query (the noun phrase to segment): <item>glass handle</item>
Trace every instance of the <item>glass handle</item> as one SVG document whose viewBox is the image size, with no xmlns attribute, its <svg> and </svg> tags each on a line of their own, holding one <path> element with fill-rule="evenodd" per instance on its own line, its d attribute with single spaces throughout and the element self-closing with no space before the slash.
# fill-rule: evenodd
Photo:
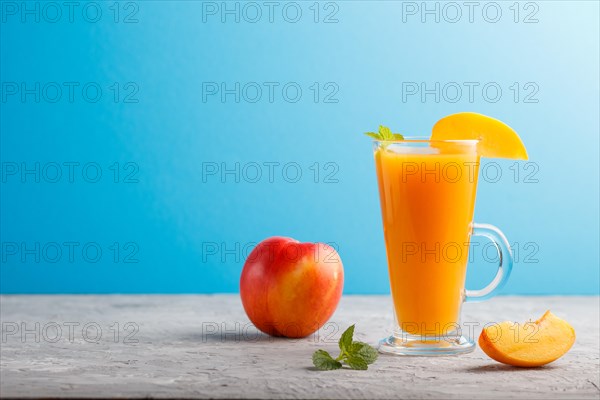
<svg viewBox="0 0 600 400">
<path fill-rule="evenodd" d="M 465 290 L 465 301 L 470 302 L 483 301 L 495 296 L 504 285 L 510 276 L 513 264 L 513 257 L 511 249 L 507 239 L 501 231 L 495 226 L 488 224 L 482 224 L 474 223 L 473 226 L 472 236 L 482 236 L 488 238 L 495 245 L 499 258 L 499 263 L 497 272 L 493 280 L 487 286 L 482 289 L 476 290 Z"/>
</svg>

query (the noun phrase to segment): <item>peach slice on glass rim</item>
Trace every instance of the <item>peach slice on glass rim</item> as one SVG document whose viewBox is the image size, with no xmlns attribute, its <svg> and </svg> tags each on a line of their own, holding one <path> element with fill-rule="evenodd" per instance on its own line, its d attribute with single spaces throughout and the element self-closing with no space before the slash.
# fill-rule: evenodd
<svg viewBox="0 0 600 400">
<path fill-rule="evenodd" d="M 478 152 L 482 157 L 527 160 L 528 156 L 526 149 L 518 134 L 509 126 L 503 122 L 494 118 L 482 114 L 471 112 L 461 112 L 444 117 L 437 121 L 432 130 L 431 140 L 479 140 L 478 147 Z"/>
</svg>

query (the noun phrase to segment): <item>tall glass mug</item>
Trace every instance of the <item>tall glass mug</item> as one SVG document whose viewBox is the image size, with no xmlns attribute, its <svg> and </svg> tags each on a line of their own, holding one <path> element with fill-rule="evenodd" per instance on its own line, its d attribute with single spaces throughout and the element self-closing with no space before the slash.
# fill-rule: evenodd
<svg viewBox="0 0 600 400">
<path fill-rule="evenodd" d="M 411 139 L 402 141 L 375 141 L 374 148 L 391 290 L 395 315 L 395 328 L 393 334 L 380 342 L 379 351 L 386 353 L 413 355 L 443 355 L 465 353 L 474 351 L 474 341 L 462 333 L 465 329 L 460 320 L 462 302 L 485 300 L 495 295 L 509 277 L 513 262 L 512 254 L 508 241 L 499 229 L 490 225 L 473 223 L 473 218 L 480 158 L 477 152 L 477 140 L 435 141 Z M 465 281 L 471 235 L 483 236 L 492 241 L 498 251 L 499 263 L 497 274 L 488 286 L 480 290 L 465 290 Z"/>
</svg>

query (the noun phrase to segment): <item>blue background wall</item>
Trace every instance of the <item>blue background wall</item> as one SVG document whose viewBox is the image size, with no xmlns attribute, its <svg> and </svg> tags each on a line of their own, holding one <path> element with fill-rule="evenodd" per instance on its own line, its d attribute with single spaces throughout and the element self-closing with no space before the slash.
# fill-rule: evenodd
<svg viewBox="0 0 600 400">
<path fill-rule="evenodd" d="M 431 2 L 426 5 L 441 14 L 421 14 L 422 3 L 353 1 L 278 3 L 269 22 L 269 8 L 262 3 L 236 3 L 241 15 L 220 14 L 224 4 L 193 0 L 78 3 L 71 20 L 67 6 L 33 2 L 24 3 L 40 16 L 24 13 L 22 2 L 2 2 L 1 45 L 1 215 L 2 257 L 0 285 L 1 293 L 133 293 L 236 292 L 244 256 L 254 243 L 272 235 L 288 235 L 303 241 L 332 242 L 340 251 L 346 270 L 345 293 L 388 293 L 388 284 L 382 230 L 370 141 L 360 133 L 383 123 L 409 135 L 428 135 L 434 122 L 446 114 L 468 110 L 495 116 L 516 128 L 529 150 L 530 163 L 492 160 L 478 188 L 476 220 L 498 225 L 515 245 L 518 260 L 504 294 L 591 294 L 599 292 L 599 155 L 599 50 L 598 3 L 557 1 L 477 3 L 470 22 L 469 9 Z M 495 265 L 479 243 L 468 277 L 469 287 L 481 286 L 491 279 Z M 207 95 L 213 81 L 233 89 L 240 82 L 239 103 L 233 95 Z M 412 82 L 432 89 L 439 81 L 439 94 L 411 95 Z M 38 162 L 40 176 L 21 175 L 23 168 L 35 169 Z M 40 84 L 39 94 L 23 94 L 23 82 L 29 90 Z M 238 162 L 240 172 L 220 176 L 221 168 L 235 169 Z M 264 82 L 276 84 L 272 101 Z M 267 164 L 278 162 L 271 180 Z M 77 163 L 71 180 L 67 163 Z M 256 163 L 261 167 L 261 177 L 255 183 Z M 476 85 L 471 99 L 466 85 Z M 75 85 L 73 95 L 70 99 L 67 85 Z M 256 84 L 263 89 L 261 98 L 257 99 Z M 263 14 L 255 23 L 257 5 Z M 303 94 L 294 102 L 298 85 Z M 94 103 L 98 86 L 103 92 Z M 216 165 L 220 173 L 207 174 Z M 63 87 L 58 100 L 56 86 Z M 303 175 L 295 183 L 298 168 Z"/>
</svg>

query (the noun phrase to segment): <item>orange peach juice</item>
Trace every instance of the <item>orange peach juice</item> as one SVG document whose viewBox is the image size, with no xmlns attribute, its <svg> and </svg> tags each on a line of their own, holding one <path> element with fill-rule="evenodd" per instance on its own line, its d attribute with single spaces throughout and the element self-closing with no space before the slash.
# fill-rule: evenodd
<svg viewBox="0 0 600 400">
<path fill-rule="evenodd" d="M 392 296 L 398 325 L 405 333 L 436 336 L 454 331 L 459 321 L 460 308 L 462 304 L 476 192 L 479 160 L 476 141 L 408 141 L 392 143 L 376 143 L 375 155 Z"/>
</svg>

